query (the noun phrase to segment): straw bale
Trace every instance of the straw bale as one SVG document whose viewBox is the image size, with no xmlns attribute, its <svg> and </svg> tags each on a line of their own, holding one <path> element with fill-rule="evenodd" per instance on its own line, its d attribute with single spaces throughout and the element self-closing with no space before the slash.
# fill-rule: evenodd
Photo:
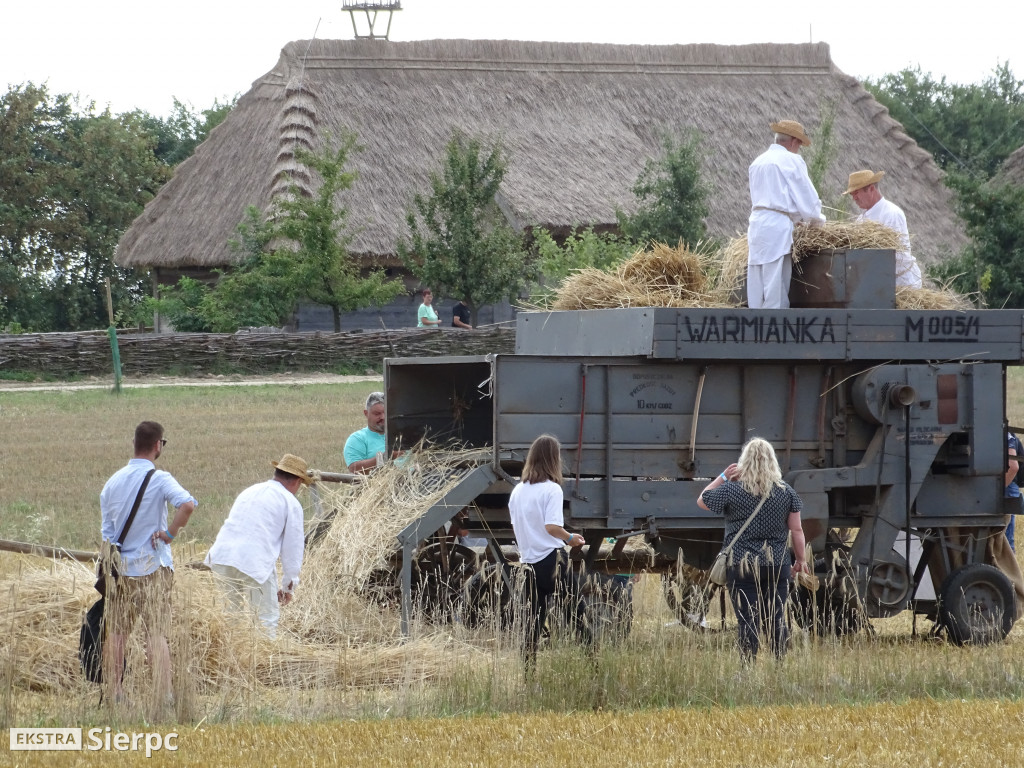
<svg viewBox="0 0 1024 768">
<path fill-rule="evenodd" d="M 556 292 L 550 309 L 567 310 L 636 307 L 695 307 L 728 306 L 716 290 L 717 276 L 717 258 L 715 252 L 700 242 L 692 249 L 681 243 L 675 248 L 656 242 L 649 250 L 639 250 L 611 272 L 590 268 L 579 270 L 565 279 Z"/>
</svg>

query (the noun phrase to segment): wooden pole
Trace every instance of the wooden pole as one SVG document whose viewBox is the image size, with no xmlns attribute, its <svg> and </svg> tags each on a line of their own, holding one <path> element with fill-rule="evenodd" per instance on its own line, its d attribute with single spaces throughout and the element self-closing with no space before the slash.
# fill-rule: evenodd
<svg viewBox="0 0 1024 768">
<path fill-rule="evenodd" d="M 122 374 L 118 343 L 113 312 L 110 279 L 106 278 L 105 284 L 106 288 L 106 301 L 109 321 L 108 334 L 110 339 L 112 358 L 115 380 L 115 384 L 114 389 L 115 393 L 120 394 L 122 386 Z"/>
<path fill-rule="evenodd" d="M 27 554 L 50 558 L 75 560 L 81 562 L 89 562 L 99 559 L 99 552 L 72 550 L 60 547 L 53 547 L 37 544 L 0 539 L 0 551 L 5 551 L 23 554 Z"/>
</svg>

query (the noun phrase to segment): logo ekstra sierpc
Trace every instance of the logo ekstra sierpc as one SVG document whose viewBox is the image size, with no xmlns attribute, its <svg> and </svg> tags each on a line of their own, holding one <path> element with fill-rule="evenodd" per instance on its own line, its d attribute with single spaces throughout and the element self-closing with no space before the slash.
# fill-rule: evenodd
<svg viewBox="0 0 1024 768">
<path fill-rule="evenodd" d="M 109 726 L 104 728 L 90 728 L 83 734 L 83 728 L 10 728 L 10 751 L 120 751 L 145 752 L 147 758 L 157 751 L 178 751 L 177 732 L 171 732 L 164 734 L 154 732 L 130 733 L 114 731 Z"/>
</svg>

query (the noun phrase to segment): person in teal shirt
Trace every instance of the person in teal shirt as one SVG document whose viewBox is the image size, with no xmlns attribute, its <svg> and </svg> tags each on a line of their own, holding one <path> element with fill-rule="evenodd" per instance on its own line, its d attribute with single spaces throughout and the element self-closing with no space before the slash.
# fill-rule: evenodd
<svg viewBox="0 0 1024 768">
<path fill-rule="evenodd" d="M 432 291 L 429 289 L 423 289 L 423 302 L 420 306 L 418 312 L 418 323 L 417 327 L 436 327 L 440 325 L 440 320 L 436 312 L 432 306 Z"/>
<path fill-rule="evenodd" d="M 366 473 L 385 461 L 387 454 L 385 431 L 385 397 L 383 392 L 371 392 L 366 401 L 364 411 L 367 421 L 367 426 L 351 434 L 346 441 L 343 454 L 346 463 L 351 472 Z"/>
</svg>

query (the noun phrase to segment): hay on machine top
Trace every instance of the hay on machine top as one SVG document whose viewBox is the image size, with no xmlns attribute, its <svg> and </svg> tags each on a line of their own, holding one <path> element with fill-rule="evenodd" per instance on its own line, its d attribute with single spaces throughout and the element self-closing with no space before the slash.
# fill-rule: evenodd
<svg viewBox="0 0 1024 768">
<path fill-rule="evenodd" d="M 822 361 L 921 360 L 972 360 L 1015 364 L 1023 362 L 1024 314 L 1016 310 L 950 310 L 898 309 L 892 249 L 832 249 L 804 257 L 795 269 L 790 293 L 791 309 L 753 310 L 742 307 L 639 307 L 519 313 L 517 321 L 516 354 L 603 357 L 633 356 L 666 360 L 818 360 Z"/>
</svg>

